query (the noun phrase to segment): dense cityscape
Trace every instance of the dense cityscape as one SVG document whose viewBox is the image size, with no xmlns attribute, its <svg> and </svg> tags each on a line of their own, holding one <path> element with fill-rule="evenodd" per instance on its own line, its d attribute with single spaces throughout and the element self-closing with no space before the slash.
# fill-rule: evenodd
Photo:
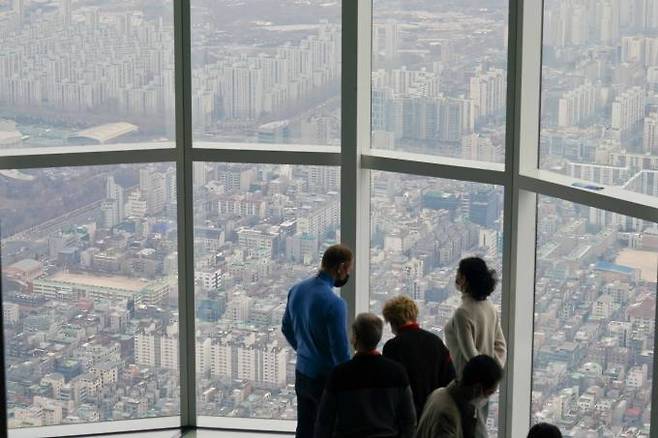
<svg viewBox="0 0 658 438">
<path fill-rule="evenodd" d="M 658 228 L 652 223 L 647 223 L 624 216 L 545 197 L 540 197 L 538 210 L 535 303 L 535 321 L 532 406 L 533 420 L 554 422 L 577 437 L 648 437 L 650 420 L 656 288 Z"/>
<path fill-rule="evenodd" d="M 2 242 L 2 292 L 10 426 L 14 428 L 179 415 L 180 410 L 175 163 L 0 171 L 0 219 Z M 199 415 L 295 420 L 294 356 L 278 329 L 290 285 L 316 271 L 323 249 L 340 240 L 340 171 L 338 167 L 204 163 L 194 163 L 194 261 L 195 273 L 197 409 Z M 658 229 L 655 224 L 542 196 L 538 205 L 532 409 L 532 421 L 551 421 L 570 437 L 649 437 L 658 256 Z M 165 0 L 124 1 L 76 0 L 4 0 L 0 10 L 0 156 L 35 147 L 109 145 L 173 147 L 175 102 L 173 4 Z M 341 7 L 333 0 L 192 1 L 192 108 L 195 145 L 250 143 L 340 146 Z M 546 0 L 544 18 L 540 167 L 599 185 L 613 185 L 647 195 L 658 196 L 658 2 L 651 0 Z M 502 163 L 505 150 L 508 4 L 501 0 L 373 1 L 372 144 L 375 148 Z M 458 259 L 477 253 L 502 273 L 503 191 L 501 187 L 373 171 L 371 185 L 370 307 L 379 314 L 385 299 L 405 293 L 421 303 L 421 325 L 439 335 L 460 300 L 453 283 Z M 488 422 L 491 437 L 497 434 L 499 408 L 494 396 Z M 492 298 L 500 305 L 500 290 Z"/>
</svg>

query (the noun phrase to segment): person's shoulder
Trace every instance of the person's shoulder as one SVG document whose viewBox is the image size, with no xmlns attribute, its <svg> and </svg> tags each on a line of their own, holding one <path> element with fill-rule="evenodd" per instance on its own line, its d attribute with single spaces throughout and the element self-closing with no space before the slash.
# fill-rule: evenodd
<svg viewBox="0 0 658 438">
<path fill-rule="evenodd" d="M 434 410 L 438 411 L 441 410 L 451 410 L 454 406 L 456 409 L 456 404 L 450 392 L 446 387 L 442 387 L 437 389 L 432 392 L 428 398 L 427 404 Z"/>
<path fill-rule="evenodd" d="M 383 350 L 384 352 L 391 351 L 395 351 L 399 346 L 402 341 L 400 335 L 398 335 L 388 340 L 384 345 Z"/>
<path fill-rule="evenodd" d="M 441 387 L 436 389 L 429 394 L 428 399 L 428 403 L 433 403 L 443 398 L 444 398 L 447 393 L 447 389 L 445 387 Z"/>
<path fill-rule="evenodd" d="M 354 367 L 353 362 L 353 360 L 349 360 L 347 361 L 342 363 L 335 366 L 330 373 L 330 377 L 333 376 L 339 376 L 348 372 Z"/>
<path fill-rule="evenodd" d="M 315 276 L 311 276 L 311 277 L 306 278 L 295 283 L 290 287 L 290 293 L 294 293 L 300 289 L 304 289 L 309 287 L 311 285 L 316 281 L 316 277 Z"/>
<path fill-rule="evenodd" d="M 327 382 L 329 388 L 335 386 L 341 382 L 343 382 L 347 376 L 351 375 L 353 367 L 353 360 L 348 360 L 348 361 L 337 365 L 330 371 Z"/>
<path fill-rule="evenodd" d="M 346 305 L 345 301 L 341 297 L 337 295 L 330 289 L 322 296 L 325 301 L 327 314 L 334 315 L 337 313 L 344 313 L 346 310 Z"/>
<path fill-rule="evenodd" d="M 390 379 L 392 379 L 392 382 L 397 382 L 401 386 L 406 386 L 408 383 L 408 376 L 406 370 L 402 365 L 395 361 L 386 357 L 382 356 L 380 361 L 378 365 L 383 372 L 387 374 Z"/>
<path fill-rule="evenodd" d="M 391 359 L 381 356 L 379 361 L 382 367 L 388 368 L 394 372 L 405 372 L 403 367 L 397 362 Z"/>
<path fill-rule="evenodd" d="M 311 285 L 315 286 L 316 284 L 321 283 L 321 279 L 317 275 L 313 275 L 301 280 L 298 284 L 299 286 L 306 287 Z"/>
<path fill-rule="evenodd" d="M 458 322 L 470 321 L 473 319 L 473 315 L 478 311 L 471 305 L 469 300 L 469 302 L 465 302 L 457 308 L 454 312 L 452 320 Z"/>
<path fill-rule="evenodd" d="M 435 341 L 441 341 L 440 337 L 436 335 L 436 334 L 422 328 L 417 331 L 419 337 L 430 340 Z"/>
<path fill-rule="evenodd" d="M 416 330 L 407 330 L 400 333 L 394 338 L 392 340 L 397 344 L 408 348 L 410 346 L 423 348 L 429 344 L 434 342 L 438 337 L 430 332 L 421 328 Z"/>
<path fill-rule="evenodd" d="M 490 299 L 486 299 L 485 301 L 484 299 L 484 306 L 485 306 L 489 309 L 494 312 L 497 312 L 497 309 L 495 305 Z"/>
<path fill-rule="evenodd" d="M 445 345 L 442 339 L 438 335 L 427 330 L 421 329 L 418 336 L 422 338 L 425 344 L 434 347 L 438 349 L 446 349 Z"/>
</svg>

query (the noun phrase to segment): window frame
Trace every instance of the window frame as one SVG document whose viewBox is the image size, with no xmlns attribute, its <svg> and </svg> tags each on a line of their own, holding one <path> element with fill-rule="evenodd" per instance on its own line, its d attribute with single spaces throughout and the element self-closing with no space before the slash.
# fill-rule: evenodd
<svg viewBox="0 0 658 438">
<path fill-rule="evenodd" d="M 357 313 L 369 310 L 370 170 L 493 184 L 504 187 L 502 325 L 508 342 L 508 364 L 504 382 L 500 385 L 499 437 L 525 437 L 530 422 L 537 200 L 538 193 L 658 223 L 658 199 L 607 187 L 597 193 L 571 186 L 577 179 L 538 170 L 540 95 L 541 91 L 543 0 L 509 0 L 505 165 L 390 151 L 370 150 L 372 1 L 342 1 L 341 147 L 205 143 L 193 148 L 190 0 L 174 0 L 176 148 L 155 145 L 132 149 L 126 145 L 12 151 L 12 155 L 0 155 L 0 170 L 176 161 L 181 416 L 94 424 L 94 431 L 91 433 L 82 424 L 11 430 L 10 437 L 34 436 L 37 433 L 47 437 L 175 428 L 245 429 L 254 431 L 293 431 L 294 421 L 196 416 L 195 335 L 193 238 L 192 169 L 195 161 L 341 166 L 341 239 L 355 250 L 354 280 L 340 291 L 348 304 L 348 314 L 351 322 Z M 653 409 L 651 436 L 658 436 L 658 409 Z M 658 389 L 655 381 L 652 389 L 652 404 L 658 406 Z M 6 419 L 6 404 L 0 407 L 3 419 Z M 658 375 L 658 361 L 653 362 L 654 375 Z"/>
</svg>

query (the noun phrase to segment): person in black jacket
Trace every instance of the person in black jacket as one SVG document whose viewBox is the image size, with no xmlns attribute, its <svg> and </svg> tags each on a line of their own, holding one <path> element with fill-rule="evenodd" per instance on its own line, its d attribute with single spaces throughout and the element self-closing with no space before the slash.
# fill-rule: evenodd
<svg viewBox="0 0 658 438">
<path fill-rule="evenodd" d="M 330 373 L 320 405 L 317 421 L 315 427 L 315 438 L 411 438 L 415 437 L 416 417 L 411 390 L 407 376 L 402 366 L 391 360 L 384 358 L 376 349 L 383 333 L 383 321 L 377 316 L 369 312 L 358 315 L 352 326 L 352 342 L 357 354 L 351 360 L 338 366 Z"/>
<path fill-rule="evenodd" d="M 392 331 L 396 336 L 385 344 L 383 351 L 384 356 L 401 364 L 405 369 L 409 378 L 413 394 L 416 414 L 420 417 L 428 396 L 436 389 L 447 386 L 455 377 L 455 371 L 447 348 L 439 337 L 427 331 L 420 328 L 417 322 L 418 308 L 413 300 L 405 296 L 399 296 L 386 302 L 383 309 L 383 317 L 391 326 Z"/>
</svg>

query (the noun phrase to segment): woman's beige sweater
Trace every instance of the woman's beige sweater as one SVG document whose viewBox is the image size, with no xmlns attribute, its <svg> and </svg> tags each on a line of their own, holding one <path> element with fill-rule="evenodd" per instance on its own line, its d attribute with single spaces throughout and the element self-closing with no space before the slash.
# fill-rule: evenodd
<svg viewBox="0 0 658 438">
<path fill-rule="evenodd" d="M 500 319 L 495 307 L 489 300 L 477 301 L 467 294 L 462 294 L 462 305 L 457 309 L 445 328 L 445 335 L 446 345 L 450 352 L 457 375 L 460 378 L 464 367 L 471 358 L 481 354 L 487 355 L 496 359 L 503 368 L 506 361 L 506 342 L 502 331 Z"/>
</svg>

